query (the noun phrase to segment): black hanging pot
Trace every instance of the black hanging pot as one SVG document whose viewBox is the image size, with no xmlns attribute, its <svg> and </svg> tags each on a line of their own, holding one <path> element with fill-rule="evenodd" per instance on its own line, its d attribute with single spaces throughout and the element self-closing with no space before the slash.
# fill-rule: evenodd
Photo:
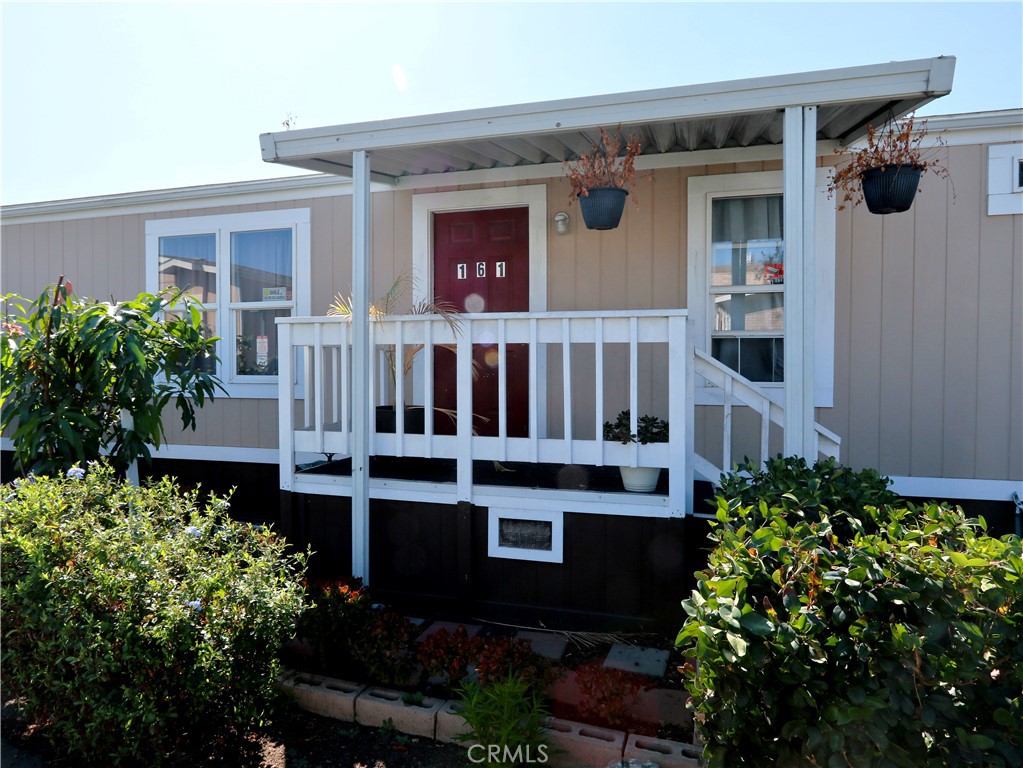
<svg viewBox="0 0 1023 768">
<path fill-rule="evenodd" d="M 861 175 L 862 189 L 865 202 L 869 211 L 875 214 L 887 214 L 907 211 L 911 206 L 917 192 L 922 169 L 911 165 L 889 164 L 867 170 Z"/>
<path fill-rule="evenodd" d="M 624 209 L 628 193 L 624 189 L 613 187 L 600 187 L 587 190 L 588 194 L 578 197 L 585 226 L 589 229 L 598 230 L 614 229 L 619 225 Z"/>
</svg>

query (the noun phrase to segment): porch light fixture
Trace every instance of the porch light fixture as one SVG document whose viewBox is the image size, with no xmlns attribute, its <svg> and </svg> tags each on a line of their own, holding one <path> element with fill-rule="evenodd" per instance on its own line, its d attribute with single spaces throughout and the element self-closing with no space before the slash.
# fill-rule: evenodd
<svg viewBox="0 0 1023 768">
<path fill-rule="evenodd" d="M 554 219 L 555 227 L 557 234 L 562 235 L 567 234 L 569 230 L 570 218 L 569 213 L 562 211 L 555 214 Z"/>
</svg>

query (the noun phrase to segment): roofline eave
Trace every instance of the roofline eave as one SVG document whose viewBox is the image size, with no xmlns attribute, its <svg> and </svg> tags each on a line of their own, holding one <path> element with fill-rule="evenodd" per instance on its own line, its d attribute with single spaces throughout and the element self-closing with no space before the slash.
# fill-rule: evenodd
<svg viewBox="0 0 1023 768">
<path fill-rule="evenodd" d="M 464 141 L 520 137 L 552 132 L 594 129 L 603 125 L 689 120 L 744 113 L 772 111 L 800 105 L 827 105 L 879 99 L 928 101 L 951 92 L 955 63 L 955 57 L 936 58 L 723 82 L 529 104 L 261 134 L 260 139 L 263 161 L 309 168 L 300 162 L 321 159 L 333 153 L 419 146 Z"/>
</svg>

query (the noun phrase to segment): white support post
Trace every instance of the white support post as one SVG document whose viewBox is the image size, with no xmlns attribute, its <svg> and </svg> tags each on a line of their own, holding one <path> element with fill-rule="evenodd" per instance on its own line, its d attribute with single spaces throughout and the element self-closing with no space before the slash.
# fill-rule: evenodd
<svg viewBox="0 0 1023 768">
<path fill-rule="evenodd" d="M 371 251 L 370 155 L 363 150 L 353 152 L 353 275 L 352 294 L 353 298 L 352 337 L 353 356 L 352 371 L 352 565 L 353 575 L 369 582 L 369 491 L 370 367 L 371 366 L 369 324 Z"/>
<path fill-rule="evenodd" d="M 668 361 L 669 409 L 668 413 L 669 427 L 669 514 L 673 517 L 683 517 L 688 513 L 687 496 L 691 494 L 692 481 L 687 453 L 686 437 L 688 433 L 689 409 L 691 405 L 687 403 L 685 379 L 687 375 L 687 359 L 688 349 L 685 317 L 675 316 L 668 319 Z"/>
<path fill-rule="evenodd" d="M 816 144 L 816 110 L 814 106 L 786 107 L 784 119 L 783 160 L 785 267 L 785 327 L 784 350 L 785 406 L 784 455 L 799 455 L 811 462 L 817 458 L 814 452 L 814 344 L 815 278 L 814 223 Z"/>
<path fill-rule="evenodd" d="M 457 442 L 456 475 L 457 498 L 459 502 L 472 502 L 473 459 L 472 361 L 473 357 L 472 320 L 464 319 L 463 332 L 456 342 L 457 353 L 456 358 L 456 410 L 457 414 L 456 435 Z"/>
<path fill-rule="evenodd" d="M 292 330 L 289 324 L 278 324 L 278 351 L 279 423 L 279 482 L 281 491 L 291 491 L 293 483 L 295 463 L 294 458 L 294 358 L 295 352 L 292 346 Z"/>
</svg>

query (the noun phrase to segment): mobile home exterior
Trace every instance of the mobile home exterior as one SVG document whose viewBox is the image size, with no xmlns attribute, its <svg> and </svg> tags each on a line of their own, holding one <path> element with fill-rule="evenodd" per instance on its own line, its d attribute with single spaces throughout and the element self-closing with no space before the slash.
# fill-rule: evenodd
<svg viewBox="0 0 1023 768">
<path fill-rule="evenodd" d="M 946 132 L 940 153 L 955 186 L 927 177 L 911 212 L 881 217 L 859 208 L 840 210 L 824 189 L 836 149 L 859 138 L 870 120 L 901 114 L 950 90 L 954 59 L 929 60 L 261 136 L 264 158 L 327 174 L 13 206 L 2 210 L 3 291 L 33 296 L 64 273 L 81 296 L 122 298 L 182 283 L 207 304 L 207 322 L 217 335 L 228 394 L 202 410 L 197 431 L 176 433 L 157 451 L 154 469 L 219 486 L 237 485 L 239 513 L 277 522 L 295 541 L 312 543 L 324 572 L 365 574 L 380 593 L 416 601 L 454 602 L 507 616 L 664 618 L 674 611 L 705 544 L 707 482 L 740 460 L 784 453 L 838 455 L 844 465 L 878 468 L 903 495 L 964 500 L 1007 521 L 1023 485 L 1023 110 L 930 118 L 930 133 Z M 616 231 L 589 232 L 572 206 L 561 162 L 587 150 L 599 125 L 640 133 L 645 145 L 635 197 Z M 601 424 L 624 409 L 669 418 L 672 439 L 658 446 L 604 442 Z M 365 322 L 367 299 L 381 297 L 404 275 L 407 289 L 395 312 L 407 312 L 416 301 L 453 297 L 462 313 L 456 330 L 435 315 L 395 314 Z M 627 494 L 617 481 L 618 464 L 663 467 L 661 483 L 651 494 Z M 369 420 L 369 408 L 391 402 L 417 405 L 424 424 L 399 407 L 389 433 Z M 386 354 L 415 358 L 407 376 L 387 377 Z M 326 316 L 338 295 L 356 300 L 353 320 Z"/>
</svg>

